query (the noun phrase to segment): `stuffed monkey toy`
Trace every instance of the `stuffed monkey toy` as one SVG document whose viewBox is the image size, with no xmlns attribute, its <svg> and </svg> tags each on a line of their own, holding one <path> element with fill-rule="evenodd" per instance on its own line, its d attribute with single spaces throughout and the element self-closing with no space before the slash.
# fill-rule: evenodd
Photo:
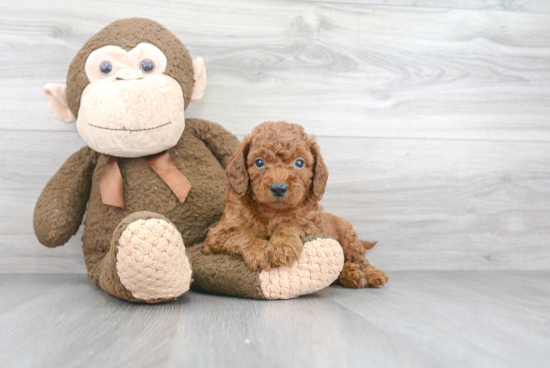
<svg viewBox="0 0 550 368">
<path fill-rule="evenodd" d="M 335 240 L 315 235 L 304 240 L 304 249 L 299 259 L 290 267 L 275 268 L 267 271 L 249 269 L 240 257 L 228 255 L 203 255 L 204 241 L 209 229 L 218 222 L 225 207 L 224 199 L 228 186 L 224 169 L 239 143 L 236 137 L 217 124 L 198 119 L 185 119 L 184 112 L 189 103 L 202 98 L 206 84 L 206 72 L 202 58 L 191 59 L 189 52 L 177 37 L 160 24 L 148 19 L 134 18 L 116 21 L 94 35 L 80 50 L 69 67 L 66 84 L 47 84 L 44 90 L 48 105 L 55 117 L 66 123 L 76 122 L 78 131 L 88 145 L 71 156 L 48 183 L 39 198 L 34 213 L 34 229 L 39 241 L 48 248 L 64 245 L 77 231 L 87 210 L 83 240 L 83 248 L 89 279 L 108 293 L 127 301 L 153 303 L 172 300 L 187 292 L 192 281 L 199 287 L 212 292 L 259 299 L 286 299 L 317 291 L 329 285 L 338 277 L 343 265 L 342 249 Z"/>
</svg>

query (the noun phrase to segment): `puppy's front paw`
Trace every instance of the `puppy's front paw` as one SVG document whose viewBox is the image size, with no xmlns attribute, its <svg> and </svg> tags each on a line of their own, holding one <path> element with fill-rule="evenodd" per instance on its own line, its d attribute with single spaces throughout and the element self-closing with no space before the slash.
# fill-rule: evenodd
<svg viewBox="0 0 550 368">
<path fill-rule="evenodd" d="M 266 253 L 268 245 L 267 240 L 257 239 L 254 243 L 249 245 L 242 253 L 242 256 L 246 264 L 253 270 L 260 269 L 264 270 L 268 270 L 271 268 L 271 264 L 268 262 Z"/>
<path fill-rule="evenodd" d="M 272 267 L 286 266 L 290 266 L 300 257 L 303 247 L 303 243 L 299 237 L 272 237 L 269 242 L 266 252 L 267 260 Z"/>
</svg>

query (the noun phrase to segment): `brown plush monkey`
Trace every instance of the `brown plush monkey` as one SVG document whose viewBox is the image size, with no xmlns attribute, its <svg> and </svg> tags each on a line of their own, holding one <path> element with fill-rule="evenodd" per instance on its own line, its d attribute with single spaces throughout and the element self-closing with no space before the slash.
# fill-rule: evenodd
<svg viewBox="0 0 550 368">
<path fill-rule="evenodd" d="M 69 68 L 66 85 L 46 84 L 45 93 L 50 109 L 57 118 L 67 123 L 76 122 L 79 133 L 88 145 L 70 157 L 49 182 L 38 200 L 34 216 L 34 228 L 40 242 L 50 248 L 63 245 L 77 232 L 87 208 L 83 246 L 89 279 L 112 295 L 130 301 L 152 303 L 174 299 L 188 291 L 192 278 L 199 287 L 215 292 L 262 299 L 290 298 L 316 291 L 331 284 L 342 270 L 343 256 L 337 241 L 319 235 L 304 240 L 304 253 L 293 266 L 263 271 L 251 271 L 239 257 L 224 255 L 203 255 L 204 241 L 209 227 L 219 220 L 224 209 L 227 184 L 224 172 L 226 161 L 238 146 L 238 139 L 219 125 L 198 119 L 184 119 L 184 111 L 189 103 L 202 97 L 206 84 L 206 72 L 202 58 L 192 60 L 186 47 L 163 26 L 151 20 L 134 18 L 114 22 L 93 36 L 78 53 Z"/>
</svg>

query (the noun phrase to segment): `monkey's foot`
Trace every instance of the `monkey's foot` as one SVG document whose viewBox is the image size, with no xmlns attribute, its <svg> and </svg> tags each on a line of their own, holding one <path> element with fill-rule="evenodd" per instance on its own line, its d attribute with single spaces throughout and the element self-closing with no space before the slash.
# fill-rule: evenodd
<svg viewBox="0 0 550 368">
<path fill-rule="evenodd" d="M 304 245 L 303 250 L 299 258 L 290 266 L 285 266 L 274 268 L 268 271 L 261 271 L 259 278 L 261 292 L 266 299 L 288 299 L 315 292 L 325 288 L 333 283 L 338 277 L 344 265 L 344 254 L 341 246 L 336 240 L 326 237 L 313 235 L 304 239 Z"/>
<path fill-rule="evenodd" d="M 134 298 L 151 303 L 174 299 L 187 292 L 190 288 L 192 271 L 181 235 L 172 223 L 164 219 L 153 217 L 144 212 L 145 216 L 139 216 L 140 213 L 135 213 L 120 224 L 118 231 L 122 230 L 117 243 L 116 268 L 121 283 L 131 293 Z M 120 225 L 126 227 L 120 230 Z"/>
<path fill-rule="evenodd" d="M 259 299 L 288 299 L 315 292 L 332 284 L 338 277 L 343 268 L 344 260 L 343 250 L 338 242 L 323 235 L 313 235 L 303 239 L 304 245 L 303 250 L 299 258 L 291 266 L 273 268 L 268 271 L 250 269 L 240 256 L 221 254 L 204 254 L 205 243 L 198 244 L 188 249 L 188 254 L 192 263 L 193 270 L 194 286 L 214 293 Z"/>
</svg>

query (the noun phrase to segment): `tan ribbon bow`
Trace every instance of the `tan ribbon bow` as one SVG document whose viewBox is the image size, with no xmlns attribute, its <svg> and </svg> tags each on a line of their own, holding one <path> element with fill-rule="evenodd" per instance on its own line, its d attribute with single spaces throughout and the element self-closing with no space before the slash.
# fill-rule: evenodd
<svg viewBox="0 0 550 368">
<path fill-rule="evenodd" d="M 107 205 L 124 208 L 124 194 L 122 178 L 116 157 L 109 156 L 99 183 L 102 202 Z"/>
<path fill-rule="evenodd" d="M 177 168 L 169 153 L 165 151 L 145 158 L 148 164 L 167 185 L 173 192 L 181 203 L 183 204 L 191 188 L 191 183 Z M 103 204 L 124 208 L 124 191 L 122 178 L 116 157 L 109 156 L 100 180 L 100 191 Z"/>
</svg>

